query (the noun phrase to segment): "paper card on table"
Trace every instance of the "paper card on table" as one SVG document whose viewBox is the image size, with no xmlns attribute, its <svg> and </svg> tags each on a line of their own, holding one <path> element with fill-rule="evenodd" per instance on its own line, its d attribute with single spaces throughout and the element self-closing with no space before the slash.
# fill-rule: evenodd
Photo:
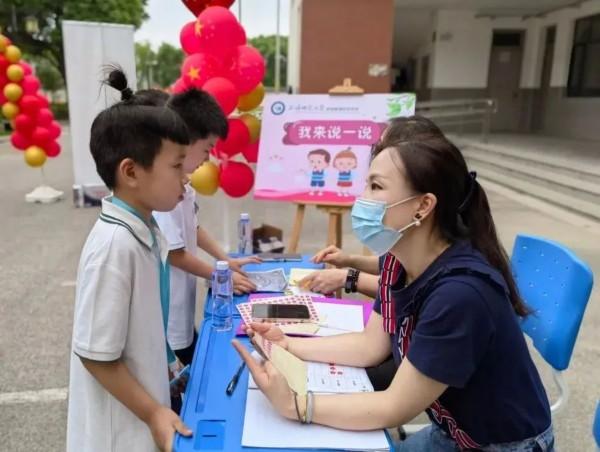
<svg viewBox="0 0 600 452">
<path fill-rule="evenodd" d="M 363 306 L 359 305 L 342 304 L 324 303 L 315 301 L 314 305 L 319 316 L 321 328 L 317 332 L 317 336 L 330 336 L 342 334 L 350 332 L 360 332 L 364 330 L 363 310 Z"/>
<path fill-rule="evenodd" d="M 286 379 L 291 389 L 298 394 L 306 394 L 307 390 L 307 370 L 306 363 L 283 348 L 256 333 L 252 339 L 254 346 L 260 350 L 262 355 L 271 361 L 273 365 Z"/>
<path fill-rule="evenodd" d="M 257 287 L 257 292 L 283 292 L 288 285 L 284 270 L 280 268 L 269 270 L 270 271 L 247 272 L 248 277 L 253 284 Z"/>
<path fill-rule="evenodd" d="M 346 393 L 373 392 L 373 387 L 369 379 L 365 369 L 347 366 L 332 364 L 313 362 L 306 362 L 307 372 L 307 390 L 317 393 Z M 258 388 L 251 374 L 249 374 L 248 387 L 253 390 Z M 258 362 L 263 361 L 257 352 L 253 352 L 252 356 Z"/>
<path fill-rule="evenodd" d="M 389 451 L 389 444 L 383 430 L 364 432 L 357 432 L 340 430 L 315 424 L 304 425 L 296 421 L 289 420 L 279 415 L 270 404 L 268 400 L 261 391 L 253 390 L 248 390 L 247 394 L 242 441 L 242 446 L 247 447 L 288 449 L 292 448 L 313 449 L 325 449 L 367 451 Z"/>
<path fill-rule="evenodd" d="M 291 268 L 289 276 L 289 284 L 292 286 L 298 286 L 300 281 L 317 270 L 313 269 L 297 268 Z"/>
</svg>

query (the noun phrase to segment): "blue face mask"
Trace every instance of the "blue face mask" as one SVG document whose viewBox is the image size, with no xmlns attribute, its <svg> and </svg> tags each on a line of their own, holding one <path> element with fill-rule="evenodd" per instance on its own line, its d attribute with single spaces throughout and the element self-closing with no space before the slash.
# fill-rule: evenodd
<svg viewBox="0 0 600 452">
<path fill-rule="evenodd" d="M 382 201 L 371 200 L 363 198 L 357 198 L 351 212 L 352 226 L 354 233 L 358 239 L 374 253 L 379 256 L 388 252 L 400 239 L 405 231 L 411 227 L 420 224 L 420 220 L 416 220 L 399 230 L 392 229 L 387 227 L 382 223 L 387 209 L 391 208 L 409 201 L 418 196 L 413 196 L 389 205 Z"/>
</svg>

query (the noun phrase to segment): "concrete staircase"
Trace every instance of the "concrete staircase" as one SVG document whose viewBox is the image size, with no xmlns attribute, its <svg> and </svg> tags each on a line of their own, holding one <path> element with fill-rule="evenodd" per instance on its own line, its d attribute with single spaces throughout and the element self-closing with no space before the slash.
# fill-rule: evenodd
<svg viewBox="0 0 600 452">
<path fill-rule="evenodd" d="M 514 142 L 509 144 L 499 142 L 487 144 L 475 139 L 452 137 L 453 142 L 461 149 L 471 169 L 476 170 L 480 177 L 588 217 L 600 222 L 600 142 L 598 146 L 597 158 L 589 154 L 580 156 L 573 152 L 545 152 L 539 148 L 518 147 Z"/>
</svg>

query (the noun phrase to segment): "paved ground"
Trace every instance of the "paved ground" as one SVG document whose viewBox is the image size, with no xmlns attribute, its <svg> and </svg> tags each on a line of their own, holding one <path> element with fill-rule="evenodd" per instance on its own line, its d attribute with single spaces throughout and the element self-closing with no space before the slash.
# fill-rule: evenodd
<svg viewBox="0 0 600 452">
<path fill-rule="evenodd" d="M 97 215 L 96 209 L 75 209 L 70 201 L 72 178 L 71 158 L 68 144 L 63 155 L 47 164 L 46 171 L 50 184 L 66 192 L 67 200 L 53 205 L 31 205 L 24 202 L 24 195 L 39 183 L 40 172 L 26 167 L 19 152 L 14 150 L 0 137 L 0 284 L 2 288 L 0 295 L 0 451 L 64 451 L 66 416 L 66 388 L 68 377 L 68 360 L 76 267 L 81 246 Z M 600 396 L 600 348 L 597 331 L 600 327 L 600 295 L 596 288 L 590 302 L 567 377 L 572 393 L 567 409 L 555 417 L 559 449 L 565 451 L 592 451 L 591 420 L 596 401 Z M 600 274 L 600 226 L 498 188 L 489 192 L 493 209 L 504 245 L 510 249 L 516 233 L 525 232 L 546 236 L 565 243 L 592 265 L 596 275 Z M 242 210 L 250 212 L 255 223 L 264 222 L 280 226 L 288 235 L 293 219 L 293 207 L 281 204 L 254 202 L 250 198 L 232 201 L 220 196 L 202 200 L 201 212 L 203 224 L 221 241 L 234 236 L 236 218 Z M 324 243 L 327 228 L 324 215 L 309 209 L 301 243 L 302 251 L 314 252 Z M 358 253 L 362 249 L 352 236 L 347 218 L 345 224 L 345 248 Z M 545 382 L 551 387 L 548 373 L 544 372 Z"/>
</svg>

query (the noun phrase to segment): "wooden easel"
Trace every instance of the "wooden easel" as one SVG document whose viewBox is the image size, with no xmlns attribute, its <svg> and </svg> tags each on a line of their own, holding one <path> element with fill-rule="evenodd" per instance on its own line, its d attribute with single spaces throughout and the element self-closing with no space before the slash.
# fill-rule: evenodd
<svg viewBox="0 0 600 452">
<path fill-rule="evenodd" d="M 299 242 L 302 229 L 304 216 L 307 205 L 314 205 L 319 210 L 326 212 L 329 217 L 327 241 L 326 245 L 334 245 L 342 249 L 342 234 L 343 236 L 342 225 L 343 215 L 351 210 L 352 205 L 335 204 L 312 202 L 297 203 L 296 214 L 288 246 L 288 252 L 293 253 L 297 252 Z M 350 78 L 344 78 L 342 85 L 336 85 L 327 92 L 331 95 L 360 95 L 364 94 L 364 89 L 354 85 L 353 86 Z"/>
</svg>

